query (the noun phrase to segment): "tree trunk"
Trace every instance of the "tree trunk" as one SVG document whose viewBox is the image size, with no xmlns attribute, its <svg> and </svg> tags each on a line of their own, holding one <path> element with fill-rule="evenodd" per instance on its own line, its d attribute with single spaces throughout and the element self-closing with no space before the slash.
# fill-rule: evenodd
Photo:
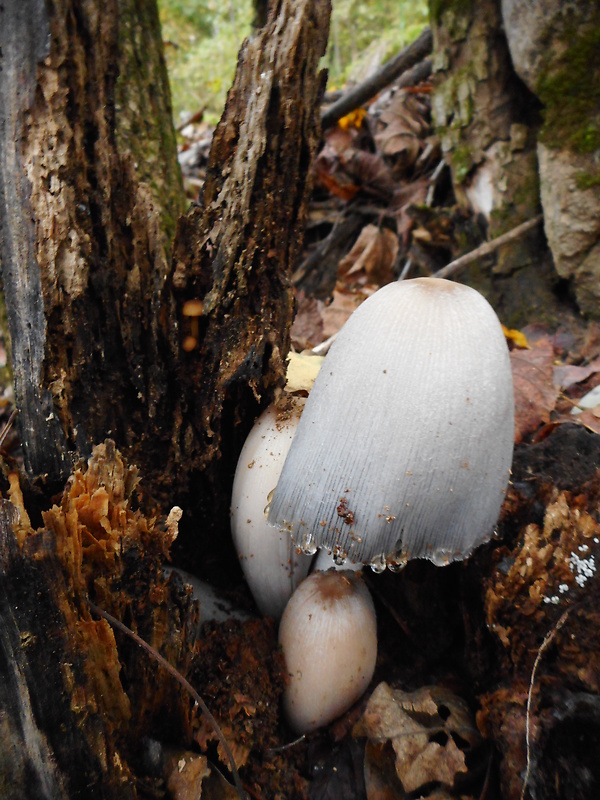
<svg viewBox="0 0 600 800">
<path fill-rule="evenodd" d="M 435 93 L 432 106 L 433 120 L 452 171 L 455 193 L 459 202 L 470 206 L 487 221 L 490 240 L 539 214 L 539 183 L 536 150 L 536 131 L 540 124 L 539 104 L 515 74 L 502 28 L 499 0 L 486 0 L 482 3 L 431 3 L 434 38 L 434 73 Z M 492 269 L 468 268 L 460 277 L 484 293 L 508 324 L 518 327 L 527 324 L 533 312 L 539 319 L 555 315 L 556 300 L 553 294 L 554 275 L 544 242 L 541 228 L 537 228 L 508 247 L 499 251 Z"/>
<path fill-rule="evenodd" d="M 266 404 L 281 383 L 293 309 L 290 273 L 300 248 L 309 185 L 308 172 L 319 137 L 317 102 L 323 83 L 316 70 L 327 41 L 329 6 L 325 0 L 275 3 L 267 26 L 245 43 L 223 118 L 215 133 L 203 206 L 192 208 L 179 224 L 171 262 L 171 242 L 182 203 L 167 85 L 155 4 L 123 0 L 104 4 L 59 0 L 48 8 L 36 0 L 5 3 L 0 21 L 4 66 L 0 77 L 3 123 L 0 145 L 2 261 L 15 368 L 15 389 L 28 475 L 53 491 L 61 486 L 77 459 L 89 456 L 93 445 L 109 435 L 142 470 L 150 495 L 161 502 L 214 509 L 221 532 L 227 527 L 228 486 L 241 439 L 260 406 Z M 201 316 L 188 316 L 189 300 L 200 300 Z"/>
<path fill-rule="evenodd" d="M 167 510 L 180 498 L 192 509 L 216 509 L 215 529 L 228 530 L 229 484 L 240 442 L 256 413 L 282 384 L 293 308 L 290 274 L 301 246 L 311 164 L 319 136 L 319 97 L 324 84 L 317 65 L 326 45 L 330 7 L 327 0 L 283 0 L 272 7 L 267 25 L 242 47 L 235 81 L 214 138 L 203 202 L 178 220 L 183 204 L 156 6 L 143 0 L 55 0 L 9 0 L 0 7 L 0 192 L 1 260 L 13 350 L 15 389 L 27 475 L 41 494 L 43 528 L 32 528 L 14 475 L 11 479 L 12 502 L 0 509 L 0 783 L 13 798 L 135 797 L 138 791 L 140 744 L 153 731 L 189 747 L 192 706 L 169 677 L 136 646 L 114 635 L 105 621 L 92 619 L 86 598 L 127 621 L 185 673 L 198 653 L 191 629 L 198 615 L 181 583 L 165 582 L 160 571 L 172 541 L 173 523 L 140 513 L 135 470 L 126 467 L 110 441 L 94 450 L 94 445 L 110 436 L 139 468 L 149 495 Z M 273 687 L 269 728 L 261 716 L 259 737 L 242 717 L 239 736 L 274 747 L 278 695 Z M 247 640 L 256 645 L 259 630 L 266 654 L 275 652 L 272 625 L 254 620 Z M 59 507 L 47 503 L 82 457 L 91 457 L 87 472 L 74 471 Z M 266 691 L 268 669 L 281 684 L 279 664 L 254 666 L 257 691 Z M 161 779 L 145 784 L 152 797 L 165 789 Z M 231 728 L 230 699 L 228 689 L 223 714 Z"/>
<path fill-rule="evenodd" d="M 600 183 L 597 166 L 600 138 L 598 92 L 588 87 L 597 85 L 599 24 L 597 4 L 585 1 L 573 9 L 558 0 L 541 0 L 531 3 L 518 0 L 486 0 L 480 3 L 436 2 L 430 2 L 434 40 L 435 95 L 432 114 L 451 168 L 457 197 L 468 202 L 488 219 L 490 239 L 543 212 L 547 244 L 536 231 L 500 252 L 491 274 L 469 270 L 465 280 L 482 288 L 511 324 L 524 325 L 533 312 L 539 321 L 555 317 L 556 303 L 553 291 L 561 277 L 569 286 L 583 312 L 598 316 L 600 262 L 599 235 Z M 511 276 L 509 286 L 502 276 Z"/>
<path fill-rule="evenodd" d="M 600 316 L 600 128 L 600 68 L 598 56 L 600 49 L 600 8 L 591 0 L 569 7 L 557 0 L 539 0 L 533 3 L 524 3 L 517 0 L 502 0 L 503 22 L 515 69 L 528 87 L 543 103 L 543 123 L 538 136 L 537 147 L 545 231 L 558 274 L 571 283 L 573 293 L 582 311 L 596 318 Z"/>
<path fill-rule="evenodd" d="M 131 416 L 153 416 L 153 398 L 167 379 L 159 319 L 165 308 L 165 288 L 175 221 L 183 205 L 156 7 L 152 3 L 110 2 L 101 9 L 96 2 L 73 3 L 61 0 L 50 6 L 36 0 L 20 3 L 15 0 L 3 5 L 0 23 L 4 64 L 0 83 L 3 123 L 0 147 L 4 283 L 13 349 L 16 400 L 28 473 L 55 488 L 64 481 L 77 457 L 90 455 L 92 445 L 110 435 L 122 443 L 127 439 Z M 153 82 L 152 101 L 146 101 L 147 87 Z"/>
</svg>

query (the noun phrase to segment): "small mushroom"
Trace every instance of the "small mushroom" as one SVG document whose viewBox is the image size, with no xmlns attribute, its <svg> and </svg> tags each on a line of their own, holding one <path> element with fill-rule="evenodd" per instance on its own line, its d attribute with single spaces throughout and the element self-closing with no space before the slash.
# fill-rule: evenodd
<svg viewBox="0 0 600 800">
<path fill-rule="evenodd" d="M 491 535 L 505 494 L 513 452 L 514 404 L 509 354 L 499 320 L 490 305 L 475 289 L 446 280 L 427 278 L 389 284 L 375 293 L 354 312 L 335 340 L 315 381 L 271 503 L 268 522 L 291 533 L 299 547 L 310 554 L 319 546 L 333 551 L 335 560 L 368 563 L 377 571 L 389 566 L 401 567 L 409 558 L 427 558 L 439 565 L 465 558 Z"/>
<path fill-rule="evenodd" d="M 290 726 L 298 733 L 307 733 L 332 721 L 353 705 L 365 691 L 373 675 L 377 652 L 376 618 L 372 600 L 362 578 L 353 571 L 332 571 L 312 573 L 295 591 L 287 605 L 280 623 L 279 640 L 285 658 L 289 679 L 283 694 L 283 708 Z"/>
<path fill-rule="evenodd" d="M 280 403 L 272 405 L 259 417 L 247 438 L 240 454 L 233 483 L 231 509 L 231 526 L 233 539 L 246 580 L 261 614 L 279 619 L 287 602 L 295 588 L 307 575 L 312 559 L 298 552 L 288 533 L 278 531 L 268 524 L 266 517 L 270 498 L 278 480 L 296 429 L 305 399 L 285 395 Z"/>
<path fill-rule="evenodd" d="M 198 318 L 204 314 L 204 302 L 196 298 L 184 302 L 182 309 L 183 316 L 190 318 L 191 323 L 190 326 L 191 333 L 184 338 L 182 344 L 183 350 L 187 352 L 194 350 L 197 344 L 199 332 Z"/>
</svg>

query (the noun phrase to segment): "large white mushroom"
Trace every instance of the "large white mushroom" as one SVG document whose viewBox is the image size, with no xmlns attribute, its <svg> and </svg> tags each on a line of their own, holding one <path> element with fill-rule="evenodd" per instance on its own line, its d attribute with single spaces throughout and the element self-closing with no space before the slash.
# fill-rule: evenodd
<svg viewBox="0 0 600 800">
<path fill-rule="evenodd" d="M 321 368 L 305 408 L 270 505 L 269 522 L 292 535 L 297 546 L 311 554 L 320 546 L 333 551 L 337 560 L 368 563 L 376 570 L 405 563 L 409 558 L 427 558 L 439 565 L 466 557 L 492 534 L 506 490 L 513 451 L 514 408 L 511 369 L 505 338 L 495 312 L 481 294 L 469 287 L 445 280 L 427 278 L 394 283 L 380 289 L 356 310 L 339 334 Z"/>
</svg>

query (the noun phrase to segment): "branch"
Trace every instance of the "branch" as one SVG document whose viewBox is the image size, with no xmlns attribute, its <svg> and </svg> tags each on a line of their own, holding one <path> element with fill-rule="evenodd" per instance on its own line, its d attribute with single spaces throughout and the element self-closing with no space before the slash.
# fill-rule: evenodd
<svg viewBox="0 0 600 800">
<path fill-rule="evenodd" d="M 485 256 L 493 252 L 502 246 L 520 237 L 543 221 L 543 215 L 538 215 L 494 239 L 483 244 L 474 250 L 466 254 L 451 262 L 433 274 L 432 277 L 437 278 L 446 278 L 455 274 L 464 267 L 480 258 Z"/>
<path fill-rule="evenodd" d="M 396 56 L 388 61 L 374 74 L 362 83 L 350 90 L 323 112 L 321 118 L 322 128 L 325 129 L 332 126 L 340 119 L 375 96 L 381 89 L 388 85 L 397 77 L 416 65 L 428 56 L 432 50 L 432 34 L 430 29 L 426 28 L 418 38 Z"/>
</svg>

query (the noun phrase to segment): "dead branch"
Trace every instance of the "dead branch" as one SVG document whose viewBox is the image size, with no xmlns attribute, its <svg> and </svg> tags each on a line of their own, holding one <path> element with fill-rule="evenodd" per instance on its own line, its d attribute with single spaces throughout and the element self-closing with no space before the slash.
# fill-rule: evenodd
<svg viewBox="0 0 600 800">
<path fill-rule="evenodd" d="M 502 246 L 519 238 L 524 234 L 536 227 L 539 223 L 543 221 L 543 215 L 539 215 L 517 226 L 506 233 L 488 242 L 486 242 L 474 250 L 456 259 L 434 273 L 432 277 L 439 278 L 447 278 L 454 275 L 464 267 L 480 258 L 490 254 Z"/>
<path fill-rule="evenodd" d="M 343 117 L 372 98 L 382 89 L 387 86 L 396 78 L 425 59 L 432 51 L 432 34 L 430 29 L 426 28 L 418 38 L 396 56 L 386 63 L 374 74 L 362 83 L 353 88 L 322 113 L 321 120 L 323 130 L 330 127 Z M 426 73 L 425 78 L 429 74 L 431 67 L 430 61 L 428 66 L 422 67 L 419 74 Z M 418 82 L 424 79 L 422 76 Z"/>
</svg>

